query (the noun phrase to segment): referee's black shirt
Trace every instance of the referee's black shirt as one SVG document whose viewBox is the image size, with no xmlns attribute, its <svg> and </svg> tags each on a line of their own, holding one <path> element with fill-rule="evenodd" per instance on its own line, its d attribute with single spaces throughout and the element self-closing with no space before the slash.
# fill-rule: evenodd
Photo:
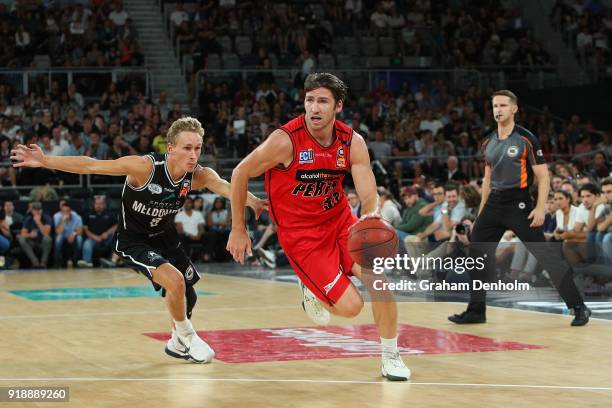
<svg viewBox="0 0 612 408">
<path fill-rule="evenodd" d="M 491 167 L 491 175 L 490 186 L 491 190 L 501 191 L 512 189 L 522 189 L 530 187 L 533 181 L 532 165 L 545 164 L 540 142 L 533 134 L 523 127 L 516 124 L 507 139 L 499 139 L 497 130 L 491 131 L 482 146 L 486 163 Z"/>
</svg>

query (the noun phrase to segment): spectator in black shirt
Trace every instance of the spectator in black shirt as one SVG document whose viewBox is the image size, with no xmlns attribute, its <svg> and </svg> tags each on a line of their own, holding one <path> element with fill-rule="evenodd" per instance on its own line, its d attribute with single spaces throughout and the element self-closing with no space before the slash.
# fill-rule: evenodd
<svg viewBox="0 0 612 408">
<path fill-rule="evenodd" d="M 94 211 L 83 217 L 85 239 L 82 251 L 82 259 L 77 262 L 79 267 L 93 267 L 92 259 L 94 251 L 103 252 L 107 256 L 111 251 L 112 242 L 117 225 L 117 220 L 115 216 L 106 210 L 106 200 L 104 196 L 96 196 L 94 199 Z"/>
</svg>

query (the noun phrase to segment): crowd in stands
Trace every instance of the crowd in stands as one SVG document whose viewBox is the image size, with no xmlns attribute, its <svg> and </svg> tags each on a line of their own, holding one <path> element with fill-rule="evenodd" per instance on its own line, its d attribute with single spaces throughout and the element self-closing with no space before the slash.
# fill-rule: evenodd
<svg viewBox="0 0 612 408">
<path fill-rule="evenodd" d="M 0 2 L 0 66 L 16 69 L 30 67 L 46 68 L 50 66 L 60 67 L 143 66 L 144 58 L 139 47 L 132 21 L 123 7 L 121 0 L 111 1 L 91 0 L 88 5 L 86 1 L 66 3 L 37 0 L 11 2 L 10 6 Z"/>
<path fill-rule="evenodd" d="M 117 213 L 108 209 L 106 196 L 98 195 L 84 200 L 72 199 L 59 199 L 56 192 L 49 194 L 43 193 L 34 197 L 47 199 L 43 201 L 4 200 L 0 213 L 0 268 L 9 267 L 16 261 L 16 266 L 23 268 L 65 267 L 69 264 L 73 267 L 91 268 L 95 266 L 116 267 L 118 259 L 111 251 L 115 231 L 117 227 Z M 225 199 L 211 194 L 203 194 L 188 197 L 183 211 L 176 215 L 176 227 L 185 248 L 194 260 L 206 262 L 213 261 L 227 261 L 230 255 L 224 250 L 231 226 L 231 215 Z"/>
<path fill-rule="evenodd" d="M 257 10 L 228 1 L 221 7 L 211 7 L 216 1 L 200 2 L 194 15 L 178 9 L 170 17 L 180 36 L 185 24 L 198 27 L 194 43 L 203 53 L 215 48 L 215 35 L 254 34 L 259 64 L 268 65 L 270 55 L 289 55 L 288 64 L 295 65 L 297 57 L 302 70 L 288 81 L 266 73 L 244 80 L 207 81 L 199 97 L 199 116 L 207 131 L 201 161 L 215 167 L 220 147 L 239 160 L 266 138 L 272 131 L 302 111 L 304 75 L 317 68 L 319 56 L 333 48 L 333 36 L 353 35 L 357 26 L 378 32 L 388 30 L 405 40 L 407 27 L 432 24 L 443 26 L 441 45 L 459 50 L 462 55 L 448 64 L 488 63 L 503 64 L 499 59 L 508 44 L 517 43 L 520 57 L 512 56 L 504 63 L 528 65 L 540 60 L 522 46 L 538 48 L 527 40 L 520 14 L 514 10 L 458 1 L 449 9 L 424 0 L 408 2 L 387 2 L 331 1 L 306 13 L 291 6 L 267 9 L 267 3 Z M 134 154 L 166 151 L 166 132 L 170 123 L 182 115 L 181 107 L 170 103 L 162 92 L 154 103 L 132 82 L 110 83 L 99 98 L 84 97 L 77 83 L 64 85 L 54 80 L 50 88 L 39 87 L 22 97 L 8 83 L 0 82 L 0 163 L 0 181 L 3 186 L 40 185 L 31 191 L 27 200 L 4 195 L 0 240 L 0 256 L 16 251 L 23 266 L 62 265 L 92 266 L 97 251 L 110 258 L 110 245 L 115 225 L 108 218 L 107 200 L 102 198 L 75 200 L 63 186 L 75 183 L 75 176 L 39 169 L 15 169 L 6 165 L 10 160 L 10 148 L 16 143 L 38 143 L 45 153 L 57 155 L 86 155 L 103 160 Z M 381 213 L 397 228 L 404 250 L 418 248 L 421 243 L 465 240 L 457 231 L 458 224 L 469 229 L 480 199 L 479 192 L 484 163 L 479 148 L 485 134 L 493 127 L 489 89 L 451 89 L 444 79 L 403 80 L 389 84 L 383 79 L 371 91 L 350 94 L 339 117 L 367 139 L 381 199 Z M 546 230 L 551 239 L 572 241 L 579 239 L 607 242 L 610 236 L 609 174 L 612 149 L 609 133 L 596 129 L 590 122 L 575 115 L 565 121 L 554 119 L 550 111 L 535 112 L 520 108 L 519 122 L 538 136 L 551 169 L 553 191 Z M 224 247 L 231 219 L 225 200 L 207 195 L 190 198 L 175 222 L 193 259 L 205 261 L 228 259 Z M 92 2 L 88 9 L 77 4 L 66 9 L 45 9 L 35 1 L 32 10 L 0 8 L 2 32 L 7 33 L 16 25 L 37 36 L 36 24 L 23 24 L 21 19 L 56 18 L 59 27 L 74 25 L 74 15 L 87 21 L 86 33 L 94 27 L 113 31 L 115 36 L 134 36 L 120 3 Z M 274 228 L 265 216 L 261 222 L 249 221 L 260 263 L 278 265 L 278 257 L 267 249 L 274 246 Z M 517 243 L 512 250 L 516 274 L 533 276 L 533 267 Z M 484 28 L 472 20 L 477 13 L 491 14 L 494 25 Z M 122 178 L 92 177 L 95 183 L 123 183 Z M 359 213 L 358 196 L 349 192 L 351 207 Z M 568 256 L 578 260 L 584 255 L 568 246 Z M 411 53 L 424 51 L 413 40 Z M 56 59 L 51 48 L 42 51 Z M 286 19 L 278 17 L 277 12 L 286 12 Z M 117 197 L 108 197 L 110 207 Z M 500 257 L 510 251 L 502 247 Z"/>
<path fill-rule="evenodd" d="M 540 41 L 532 37 L 518 5 L 513 2 L 460 0 L 451 2 L 436 2 L 428 0 L 385 1 L 338 0 L 319 3 L 286 1 L 281 3 L 261 2 L 232 2 L 216 7 L 216 0 L 170 3 L 168 7 L 175 7 L 168 15 L 171 37 L 178 45 L 180 54 L 191 54 L 195 56 L 194 72 L 204 67 L 221 68 L 219 56 L 227 68 L 248 67 L 266 68 L 302 66 L 304 70 L 315 65 L 328 68 L 369 64 L 365 59 L 356 65 L 353 56 L 386 56 L 388 65 L 403 65 L 402 57 L 432 56 L 436 65 L 447 68 L 485 66 L 501 68 L 512 67 L 520 75 L 555 63 Z"/>
<path fill-rule="evenodd" d="M 612 43 L 612 7 L 604 2 L 594 1 L 556 0 L 549 16 L 554 27 L 561 31 L 566 44 L 574 49 L 579 62 L 585 67 L 596 69 L 602 76 L 612 77 L 612 53 L 611 49 Z"/>
</svg>

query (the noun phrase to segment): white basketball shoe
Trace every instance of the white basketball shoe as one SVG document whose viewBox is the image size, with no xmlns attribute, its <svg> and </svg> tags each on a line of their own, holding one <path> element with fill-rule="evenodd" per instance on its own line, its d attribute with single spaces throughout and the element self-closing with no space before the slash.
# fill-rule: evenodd
<svg viewBox="0 0 612 408">
<path fill-rule="evenodd" d="M 304 310 L 310 319 L 317 324 L 324 325 L 329 324 L 331 317 L 329 311 L 323 307 L 319 301 L 313 293 L 300 281 L 299 284 L 303 294 L 303 298 L 302 305 Z"/>
<path fill-rule="evenodd" d="M 386 378 L 391 381 L 406 381 L 410 379 L 411 373 L 410 369 L 405 365 L 400 355 L 399 351 L 389 351 L 383 350 L 382 355 L 382 376 Z"/>
<path fill-rule="evenodd" d="M 198 336 L 196 332 L 192 330 L 185 335 L 180 335 L 176 330 L 172 330 L 172 336 L 166 344 L 165 353 L 173 357 L 183 359 L 196 363 L 207 363 L 211 362 L 215 355 L 214 350 L 204 341 Z"/>
</svg>

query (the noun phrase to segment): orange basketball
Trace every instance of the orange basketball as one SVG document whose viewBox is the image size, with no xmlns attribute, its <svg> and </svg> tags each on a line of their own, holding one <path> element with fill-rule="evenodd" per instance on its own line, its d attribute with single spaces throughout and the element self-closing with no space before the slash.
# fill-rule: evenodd
<svg viewBox="0 0 612 408">
<path fill-rule="evenodd" d="M 382 219 L 376 218 L 366 218 L 355 223 L 349 230 L 348 249 L 350 255 L 354 262 L 363 267 L 372 268 L 374 258 L 382 257 L 383 258 L 396 256 L 398 252 L 399 241 L 395 229 L 387 222 Z"/>
</svg>

